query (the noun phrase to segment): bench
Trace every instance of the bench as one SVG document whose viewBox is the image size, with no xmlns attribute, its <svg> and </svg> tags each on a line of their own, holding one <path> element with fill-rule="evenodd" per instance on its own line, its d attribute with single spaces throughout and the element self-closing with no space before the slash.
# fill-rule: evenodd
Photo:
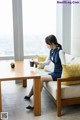
<svg viewBox="0 0 80 120">
<path fill-rule="evenodd" d="M 44 87 L 50 94 L 53 98 L 55 103 L 56 103 L 57 107 L 57 115 L 60 116 L 62 115 L 61 109 L 62 111 L 62 106 L 69 105 L 80 104 L 80 91 L 79 93 L 80 89 L 80 84 L 70 85 L 62 85 L 62 82 L 78 81 L 80 81 L 80 77 L 71 77 L 69 78 L 58 78 L 58 79 L 57 81 L 53 81 L 45 83 L 44 82 Z M 66 59 L 66 63 L 74 64 L 76 63 L 80 63 L 80 57 L 74 57 L 70 55 L 66 54 L 65 55 Z M 45 69 L 37 69 L 38 73 L 42 76 L 48 74 Z M 49 69 L 53 69 L 53 68 L 52 64 L 51 64 L 48 69 L 51 70 Z"/>
</svg>

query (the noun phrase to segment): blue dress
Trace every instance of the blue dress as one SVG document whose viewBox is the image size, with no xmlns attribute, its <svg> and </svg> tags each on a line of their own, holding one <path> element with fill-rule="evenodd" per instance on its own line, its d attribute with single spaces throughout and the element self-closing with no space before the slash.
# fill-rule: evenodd
<svg viewBox="0 0 80 120">
<path fill-rule="evenodd" d="M 55 49 L 51 49 L 50 52 L 50 59 L 54 64 L 54 68 L 53 72 L 49 73 L 49 75 L 51 75 L 54 81 L 57 81 L 57 78 L 60 78 L 62 73 L 62 68 L 61 61 L 59 55 L 59 51 L 62 49 L 56 48 Z"/>
</svg>

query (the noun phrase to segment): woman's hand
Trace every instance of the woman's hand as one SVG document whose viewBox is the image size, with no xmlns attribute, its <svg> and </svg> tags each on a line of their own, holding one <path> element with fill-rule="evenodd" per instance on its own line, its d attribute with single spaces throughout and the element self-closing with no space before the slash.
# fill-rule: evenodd
<svg viewBox="0 0 80 120">
<path fill-rule="evenodd" d="M 34 62 L 36 69 L 39 64 L 39 62 L 35 61 Z"/>
<path fill-rule="evenodd" d="M 34 61 L 34 63 L 35 65 L 39 65 L 39 62 Z"/>
</svg>

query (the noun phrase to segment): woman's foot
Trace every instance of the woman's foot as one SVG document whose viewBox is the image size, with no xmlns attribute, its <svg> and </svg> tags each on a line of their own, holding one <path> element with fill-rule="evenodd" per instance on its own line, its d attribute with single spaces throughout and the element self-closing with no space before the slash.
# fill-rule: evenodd
<svg viewBox="0 0 80 120">
<path fill-rule="evenodd" d="M 24 99 L 26 100 L 30 100 L 30 97 L 29 96 L 25 96 Z"/>
<path fill-rule="evenodd" d="M 33 107 L 29 105 L 29 106 L 26 107 L 26 109 L 33 110 L 35 108 Z"/>
</svg>

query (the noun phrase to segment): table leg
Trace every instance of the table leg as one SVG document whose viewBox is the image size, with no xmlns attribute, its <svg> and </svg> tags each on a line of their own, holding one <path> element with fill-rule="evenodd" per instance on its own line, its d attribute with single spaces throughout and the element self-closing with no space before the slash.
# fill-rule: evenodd
<svg viewBox="0 0 80 120">
<path fill-rule="evenodd" d="M 41 82 L 40 77 L 36 78 L 34 80 L 34 112 L 35 116 L 37 116 L 41 115 Z"/>
<path fill-rule="evenodd" d="M 2 112 L 2 100 L 1 89 L 1 80 L 0 82 L 0 112 Z"/>
<path fill-rule="evenodd" d="M 23 82 L 23 87 L 27 87 L 27 79 L 25 79 L 21 82 Z"/>
</svg>

